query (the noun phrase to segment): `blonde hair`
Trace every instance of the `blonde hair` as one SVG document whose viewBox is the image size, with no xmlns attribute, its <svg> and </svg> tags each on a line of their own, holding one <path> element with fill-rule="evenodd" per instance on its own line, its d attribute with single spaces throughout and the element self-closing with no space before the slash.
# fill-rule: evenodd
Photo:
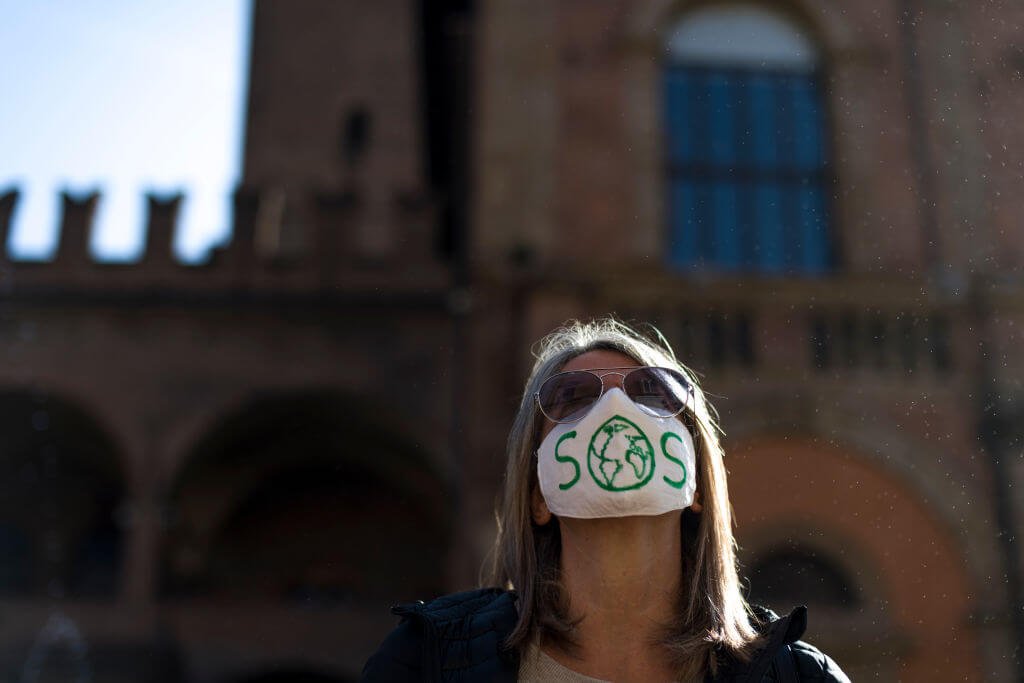
<svg viewBox="0 0 1024 683">
<path fill-rule="evenodd" d="M 488 583 L 515 589 L 519 595 L 519 618 L 505 645 L 520 649 L 537 636 L 570 652 L 575 649 L 574 630 L 579 621 L 569 616 L 569 600 L 560 583 L 561 540 L 557 517 L 542 527 L 532 521 L 530 499 L 538 481 L 534 457 L 542 424 L 534 397 L 543 381 L 560 370 L 570 359 L 592 350 L 613 350 L 628 356 L 641 365 L 669 367 L 681 371 L 694 387 L 694 405 L 680 416 L 693 434 L 697 453 L 697 490 L 704 510 L 699 514 L 685 509 L 681 522 L 683 585 L 673 620 L 663 639 L 681 680 L 700 679 L 708 670 L 714 675 L 719 667 L 716 652 L 747 662 L 759 639 L 751 624 L 749 609 L 741 593 L 737 572 L 731 510 L 716 417 L 691 371 L 678 361 L 665 339 L 652 327 L 659 340 L 655 342 L 614 318 L 583 323 L 573 322 L 542 339 L 508 440 L 507 465 L 503 493 L 496 512 L 498 529 Z"/>
</svg>

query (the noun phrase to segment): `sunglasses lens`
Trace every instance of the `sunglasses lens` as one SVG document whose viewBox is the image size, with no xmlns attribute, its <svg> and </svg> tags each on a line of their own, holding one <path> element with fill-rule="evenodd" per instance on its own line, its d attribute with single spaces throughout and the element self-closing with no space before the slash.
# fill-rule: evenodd
<svg viewBox="0 0 1024 683">
<path fill-rule="evenodd" d="M 635 403 L 651 414 L 660 417 L 669 417 L 679 414 L 687 404 L 692 391 L 690 384 L 682 374 L 672 369 L 652 367 L 635 370 L 627 375 L 623 384 L 624 391 Z"/>
<path fill-rule="evenodd" d="M 597 401 L 602 391 L 601 379 L 590 372 L 571 371 L 553 375 L 542 384 L 538 395 L 540 406 L 546 416 L 553 421 L 569 421 L 580 417 Z"/>
</svg>

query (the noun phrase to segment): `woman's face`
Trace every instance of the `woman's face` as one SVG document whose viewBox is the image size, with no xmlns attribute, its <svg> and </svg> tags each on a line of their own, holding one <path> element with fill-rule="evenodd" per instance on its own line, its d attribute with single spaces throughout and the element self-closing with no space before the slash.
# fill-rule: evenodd
<svg viewBox="0 0 1024 683">
<path fill-rule="evenodd" d="M 597 374 L 602 375 L 601 370 L 613 368 L 622 368 L 641 367 L 638 363 L 630 357 L 616 351 L 604 350 L 593 350 L 574 357 L 563 366 L 560 372 L 564 372 L 576 370 L 586 370 L 597 371 Z M 622 376 L 615 374 L 607 374 L 603 378 L 605 392 L 615 388 L 622 389 Z M 538 443 L 543 440 L 554 427 L 555 423 L 541 415 L 543 422 Z"/>
<path fill-rule="evenodd" d="M 628 356 L 616 351 L 604 350 L 592 350 L 575 357 L 566 363 L 560 371 L 586 370 L 595 371 L 602 376 L 602 370 L 613 368 L 625 368 L 640 367 L 640 363 Z M 531 495 L 531 509 L 534 522 L 540 525 L 547 524 L 551 516 L 539 487 L 534 485 Z M 616 373 L 603 376 L 604 389 L 605 393 L 615 387 L 622 389 L 622 377 Z M 554 429 L 555 423 L 541 414 L 542 424 L 538 444 Z M 698 514 L 702 509 L 698 494 L 689 508 Z"/>
</svg>

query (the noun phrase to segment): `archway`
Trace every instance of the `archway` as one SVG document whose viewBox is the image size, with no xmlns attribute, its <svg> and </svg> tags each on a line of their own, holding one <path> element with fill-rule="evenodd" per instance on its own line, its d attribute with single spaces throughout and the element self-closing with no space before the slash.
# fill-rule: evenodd
<svg viewBox="0 0 1024 683">
<path fill-rule="evenodd" d="M 219 423 L 196 447 L 177 479 L 169 498 L 170 524 L 163 560 L 163 591 L 173 595 L 207 595 L 243 600 L 279 600 L 327 605 L 368 599 L 414 597 L 441 592 L 450 521 L 443 482 L 414 451 L 357 404 L 331 392 L 267 396 L 254 400 Z"/>
<path fill-rule="evenodd" d="M 854 609 L 863 601 L 862 588 L 854 578 L 840 563 L 835 561 L 831 552 L 820 550 L 803 542 L 790 541 L 786 543 L 773 543 L 754 556 L 746 573 L 750 582 L 750 601 L 754 604 L 762 604 L 774 609 L 785 609 L 788 605 L 805 604 L 832 609 Z"/>
<path fill-rule="evenodd" d="M 10 595 L 47 595 L 54 598 L 112 596 L 117 590 L 121 570 L 122 532 L 116 517 L 124 495 L 124 484 L 114 442 L 94 419 L 72 402 L 41 391 L 7 390 L 0 392 L 0 524 L 0 593 Z"/>
<path fill-rule="evenodd" d="M 973 589 L 957 539 L 928 505 L 904 482 L 878 464 L 847 450 L 808 438 L 775 436 L 750 439 L 729 449 L 728 459 L 730 495 L 734 505 L 742 560 L 748 568 L 773 557 L 787 562 L 816 560 L 817 577 L 832 581 L 836 605 L 822 599 L 811 615 L 808 638 L 826 647 L 855 680 L 869 676 L 906 680 L 964 680 L 980 669 L 976 635 L 968 626 Z M 844 591 L 858 596 L 843 603 Z M 804 594 L 816 595 L 813 585 Z"/>
</svg>

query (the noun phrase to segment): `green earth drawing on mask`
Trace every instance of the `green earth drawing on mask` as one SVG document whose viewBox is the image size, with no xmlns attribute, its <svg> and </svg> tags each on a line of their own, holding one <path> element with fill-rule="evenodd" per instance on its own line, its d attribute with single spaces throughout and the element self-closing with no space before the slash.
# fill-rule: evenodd
<svg viewBox="0 0 1024 683">
<path fill-rule="evenodd" d="M 623 491 L 642 487 L 650 480 L 654 472 L 654 450 L 648 438 L 636 424 L 626 418 L 616 415 L 605 422 L 593 433 L 588 450 L 588 468 L 592 477 L 597 485 L 608 491 Z"/>
</svg>

